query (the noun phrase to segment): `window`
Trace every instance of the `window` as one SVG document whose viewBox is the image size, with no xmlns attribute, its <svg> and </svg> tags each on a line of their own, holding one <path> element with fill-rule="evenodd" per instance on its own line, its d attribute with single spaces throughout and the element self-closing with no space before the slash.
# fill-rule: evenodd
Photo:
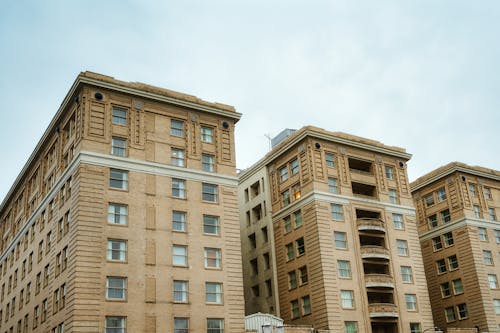
<svg viewBox="0 0 500 333">
<path fill-rule="evenodd" d="M 215 170 L 215 159 L 214 155 L 206 154 L 202 154 L 202 170 L 205 171 L 210 172 L 214 172 Z"/>
<path fill-rule="evenodd" d="M 202 126 L 201 129 L 201 140 L 202 142 L 211 143 L 213 142 L 214 133 L 214 129 L 210 127 Z"/>
<path fill-rule="evenodd" d="M 416 311 L 417 309 L 417 299 L 415 294 L 405 294 L 405 301 L 407 310 L 412 311 Z"/>
<path fill-rule="evenodd" d="M 479 218 L 477 219 L 481 218 L 481 213 L 480 209 L 478 205 L 473 205 L 473 209 L 475 218 Z"/>
<path fill-rule="evenodd" d="M 206 248 L 204 249 L 205 261 L 205 268 L 221 268 L 221 249 L 215 248 Z"/>
<path fill-rule="evenodd" d="M 112 139 L 112 147 L 111 154 L 116 156 L 125 157 L 126 155 L 126 148 L 127 144 L 126 139 L 122 138 L 114 137 Z"/>
<path fill-rule="evenodd" d="M 187 266 L 187 246 L 179 245 L 173 245 L 173 257 L 172 255 L 173 261 L 173 265 L 176 266 Z"/>
<path fill-rule="evenodd" d="M 295 258 L 295 254 L 293 246 L 293 243 L 290 243 L 285 246 L 287 255 L 287 259 L 288 261 L 293 259 Z"/>
<path fill-rule="evenodd" d="M 301 255 L 305 254 L 305 247 L 304 238 L 302 237 L 296 240 L 297 253 L 297 256 L 301 256 Z"/>
<path fill-rule="evenodd" d="M 451 255 L 453 256 L 449 256 L 448 259 L 449 270 L 451 271 L 457 269 L 458 269 L 459 265 L 458 260 L 456 255 Z"/>
<path fill-rule="evenodd" d="M 114 169 L 110 169 L 110 177 L 109 184 L 110 188 L 120 189 L 127 190 L 128 188 L 128 172 L 123 170 Z"/>
<path fill-rule="evenodd" d="M 342 308 L 354 308 L 354 300 L 353 291 L 351 290 L 341 290 L 341 302 Z"/>
<path fill-rule="evenodd" d="M 483 255 L 484 263 L 487 265 L 493 265 L 493 260 L 491 251 L 487 250 L 483 250 Z"/>
<path fill-rule="evenodd" d="M 127 125 L 127 110 L 125 109 L 120 108 L 116 107 L 113 107 L 112 110 L 112 123 L 120 125 Z"/>
<path fill-rule="evenodd" d="M 307 315 L 311 313 L 311 311 L 310 296 L 308 295 L 301 298 L 302 308 L 302 313 L 303 315 Z"/>
<path fill-rule="evenodd" d="M 438 274 L 439 274 L 443 273 L 447 271 L 446 264 L 444 259 L 439 259 L 441 260 L 436 261 L 436 263 Z"/>
<path fill-rule="evenodd" d="M 339 277 L 344 278 L 349 278 L 351 277 L 351 273 L 350 262 L 345 260 L 339 260 L 337 261 L 338 273 Z"/>
<path fill-rule="evenodd" d="M 344 232 L 334 232 L 334 237 L 335 247 L 339 249 L 347 249 L 347 242 L 346 233 Z"/>
<path fill-rule="evenodd" d="M 109 239 L 107 242 L 107 260 L 120 261 L 126 261 L 127 242 L 124 240 L 113 239 Z"/>
<path fill-rule="evenodd" d="M 444 242 L 446 247 L 452 246 L 454 243 L 453 235 L 451 231 L 444 234 L 443 233 Z"/>
<path fill-rule="evenodd" d="M 188 333 L 189 331 L 189 319 L 187 318 L 181 318 L 178 317 L 174 318 L 174 333 Z"/>
<path fill-rule="evenodd" d="M 440 213 L 441 219 L 443 223 L 447 223 L 451 221 L 451 217 L 450 214 L 449 209 L 447 209 L 441 212 Z"/>
<path fill-rule="evenodd" d="M 478 227 L 477 232 L 478 232 L 478 236 L 480 241 L 487 241 L 487 232 L 486 228 L 480 227 Z"/>
<path fill-rule="evenodd" d="M 203 232 L 206 234 L 218 235 L 219 233 L 219 216 L 205 215 L 203 217 Z"/>
<path fill-rule="evenodd" d="M 308 275 L 307 266 L 303 266 L 299 268 L 299 279 L 300 285 L 303 285 L 307 283 L 308 281 Z"/>
<path fill-rule="evenodd" d="M 260 295 L 260 289 L 258 284 L 253 286 L 252 287 L 252 293 L 254 297 L 259 297 Z"/>
<path fill-rule="evenodd" d="M 207 333 L 224 333 L 224 320 L 222 319 L 216 319 L 208 318 L 207 321 Z"/>
<path fill-rule="evenodd" d="M 289 272 L 288 273 L 288 278 L 289 286 L 289 290 L 291 289 L 295 289 L 297 286 L 297 282 L 296 275 L 295 271 L 291 271 Z"/>
<path fill-rule="evenodd" d="M 291 170 L 291 174 L 294 175 L 299 173 L 299 164 L 298 159 L 293 159 L 290 164 Z"/>
<path fill-rule="evenodd" d="M 409 255 L 408 250 L 408 245 L 406 240 L 397 240 L 397 249 L 398 255 L 403 256 L 407 256 Z"/>
<path fill-rule="evenodd" d="M 285 216 L 283 220 L 284 224 L 284 230 L 286 234 L 292 230 L 291 217 L 289 216 Z"/>
<path fill-rule="evenodd" d="M 447 199 L 447 196 L 445 188 L 444 187 L 439 189 L 438 188 L 437 195 L 438 202 L 441 202 Z"/>
<path fill-rule="evenodd" d="M 486 187 L 483 187 L 483 191 L 484 197 L 486 200 L 491 200 L 492 198 L 490 189 Z"/>
<path fill-rule="evenodd" d="M 462 304 L 457 305 L 457 311 L 459 320 L 462 320 L 467 318 L 468 316 L 468 311 L 466 303 L 462 303 Z"/>
<path fill-rule="evenodd" d="M 216 303 L 221 304 L 222 302 L 222 283 L 208 282 L 206 282 L 206 302 L 209 303 Z"/>
<path fill-rule="evenodd" d="M 339 221 L 343 221 L 344 219 L 343 210 L 343 206 L 341 205 L 335 204 L 331 204 L 332 219 L 335 220 Z"/>
<path fill-rule="evenodd" d="M 441 237 L 439 236 L 432 238 L 433 247 L 434 251 L 437 251 L 443 248 L 442 247 Z"/>
<path fill-rule="evenodd" d="M 185 180 L 173 178 L 172 181 L 172 196 L 176 198 L 180 198 L 182 199 L 186 198 L 186 189 Z"/>
<path fill-rule="evenodd" d="M 176 303 L 187 303 L 188 301 L 188 281 L 184 281 L 174 280 L 173 283 L 173 301 Z"/>
<path fill-rule="evenodd" d="M 401 271 L 402 281 L 406 283 L 412 283 L 413 281 L 412 272 L 412 268 L 409 266 L 401 266 Z"/>
<path fill-rule="evenodd" d="M 48 264 L 44 267 L 43 280 L 43 287 L 45 288 L 48 284 L 50 273 L 50 264 Z"/>
<path fill-rule="evenodd" d="M 185 154 L 183 149 L 175 148 L 171 148 L 171 165 L 172 165 L 180 167 L 184 167 L 185 165 Z"/>
<path fill-rule="evenodd" d="M 300 210 L 297 211 L 293 213 L 295 225 L 296 229 L 297 228 L 301 226 L 302 226 L 302 215 Z"/>
<path fill-rule="evenodd" d="M 410 333 L 420 333 L 422 332 L 421 328 L 421 324 L 419 323 L 410 323 Z"/>
<path fill-rule="evenodd" d="M 173 211 L 172 214 L 172 229 L 175 231 L 186 232 L 186 212 L 178 211 Z"/>
<path fill-rule="evenodd" d="M 462 294 L 464 292 L 463 285 L 461 279 L 456 279 L 452 281 L 453 288 L 454 292 L 455 295 Z"/>
<path fill-rule="evenodd" d="M 338 184 L 337 179 L 333 178 L 328 178 L 329 192 L 332 193 L 338 193 Z"/>
<path fill-rule="evenodd" d="M 109 203 L 108 206 L 108 223 L 113 224 L 126 225 L 127 223 L 127 214 L 128 208 L 126 205 L 114 203 Z"/>
<path fill-rule="evenodd" d="M 395 230 L 396 229 L 404 229 L 404 225 L 403 216 L 400 214 L 393 213 L 392 216 L 393 221 Z"/>
<path fill-rule="evenodd" d="M 434 203 L 434 197 L 432 193 L 430 194 L 429 194 L 424 197 L 424 201 L 426 205 L 426 207 L 430 207 L 430 206 L 434 205 L 435 201 Z"/>
<path fill-rule="evenodd" d="M 496 243 L 500 243 L 500 230 L 495 230 L 495 237 Z"/>
<path fill-rule="evenodd" d="M 172 119 L 171 121 L 170 134 L 174 136 L 183 137 L 184 135 L 184 122 L 179 120 L 176 120 Z"/>
<path fill-rule="evenodd" d="M 497 276 L 494 274 L 488 274 L 488 281 L 490 289 L 498 289 L 498 283 Z"/>
<path fill-rule="evenodd" d="M 126 317 L 111 316 L 107 316 L 105 320 L 105 333 L 125 333 L 126 331 Z"/>
<path fill-rule="evenodd" d="M 267 270 L 271 268 L 270 256 L 268 252 L 267 252 L 263 254 L 264 262 L 264 266 L 265 270 Z"/>
<path fill-rule="evenodd" d="M 334 159 L 334 155 L 331 153 L 325 153 L 325 159 L 327 168 L 328 167 L 333 167 L 335 166 Z"/>
<path fill-rule="evenodd" d="M 286 165 L 279 169 L 280 179 L 282 183 L 288 179 L 288 166 Z"/>
<path fill-rule="evenodd" d="M 126 299 L 126 278 L 122 277 L 107 277 L 106 290 L 106 298 L 109 299 L 123 300 Z"/>
<path fill-rule="evenodd" d="M 475 197 L 477 193 L 476 192 L 476 185 L 471 183 L 467 184 L 469 185 L 469 190 L 471 197 Z"/>
<path fill-rule="evenodd" d="M 446 321 L 448 322 L 452 322 L 456 320 L 455 314 L 454 307 L 448 307 L 446 308 L 445 309 L 445 313 Z"/>
<path fill-rule="evenodd" d="M 202 198 L 204 201 L 217 202 L 218 200 L 218 186 L 213 184 L 203 183 L 202 184 Z"/>
<path fill-rule="evenodd" d="M 396 190 L 392 189 L 390 189 L 388 190 L 390 202 L 394 204 L 398 204 L 398 199 Z"/>
<path fill-rule="evenodd" d="M 489 219 L 492 221 L 496 221 L 496 217 L 495 210 L 494 208 L 488 208 Z"/>
<path fill-rule="evenodd" d="M 345 325 L 345 332 L 348 333 L 358 333 L 358 326 L 357 322 L 353 321 L 346 321 L 344 327 Z"/>
<path fill-rule="evenodd" d="M 288 189 L 281 193 L 281 197 L 283 205 L 284 206 L 288 206 L 286 205 L 290 204 L 290 192 Z"/>
<path fill-rule="evenodd" d="M 451 296 L 451 291 L 450 284 L 449 282 L 445 282 L 440 285 L 440 287 L 442 298 L 448 297 Z"/>
<path fill-rule="evenodd" d="M 256 237 L 255 233 L 253 233 L 249 235 L 248 238 L 252 248 L 255 249 L 257 244 L 256 241 Z"/>
<path fill-rule="evenodd" d="M 391 166 L 387 166 L 386 164 L 385 169 L 385 174 L 387 179 L 394 179 L 394 168 Z"/>
<path fill-rule="evenodd" d="M 253 275 L 257 275 L 259 271 L 258 266 L 257 258 L 250 260 L 250 264 L 252 268 L 252 273 Z"/>
<path fill-rule="evenodd" d="M 437 215 L 435 214 L 432 215 L 428 217 L 428 222 L 429 226 L 431 229 L 437 227 L 438 225 Z"/>
</svg>

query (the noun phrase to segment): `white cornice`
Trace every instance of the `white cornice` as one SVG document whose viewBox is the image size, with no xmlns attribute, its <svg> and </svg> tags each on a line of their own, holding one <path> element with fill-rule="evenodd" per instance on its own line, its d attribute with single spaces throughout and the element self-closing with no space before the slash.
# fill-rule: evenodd
<svg viewBox="0 0 500 333">
<path fill-rule="evenodd" d="M 426 241 L 435 237 L 451 231 L 465 226 L 483 227 L 485 228 L 500 229 L 500 222 L 474 218 L 466 217 L 455 221 L 449 222 L 420 235 L 419 236 L 420 242 Z"/>
</svg>

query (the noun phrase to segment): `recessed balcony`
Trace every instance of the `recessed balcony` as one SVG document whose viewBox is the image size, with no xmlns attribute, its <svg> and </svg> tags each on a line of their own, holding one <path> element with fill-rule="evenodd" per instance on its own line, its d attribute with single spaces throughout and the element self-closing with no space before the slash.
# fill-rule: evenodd
<svg viewBox="0 0 500 333">
<path fill-rule="evenodd" d="M 395 304 L 387 303 L 373 303 L 368 305 L 370 316 L 370 318 L 398 318 L 399 316 L 398 312 L 397 307 Z"/>
<path fill-rule="evenodd" d="M 383 222 L 381 219 L 375 218 L 358 218 L 357 221 L 357 225 L 358 231 L 371 231 L 386 232 L 384 220 Z"/>
<path fill-rule="evenodd" d="M 365 245 L 360 247 L 361 253 L 361 257 L 364 259 L 368 259 L 373 258 L 390 260 L 390 254 L 389 250 L 383 247 L 374 245 Z"/>
<path fill-rule="evenodd" d="M 394 289 L 394 281 L 393 277 L 387 274 L 365 274 L 364 279 L 365 277 L 365 284 L 367 288 L 390 288 Z"/>
</svg>

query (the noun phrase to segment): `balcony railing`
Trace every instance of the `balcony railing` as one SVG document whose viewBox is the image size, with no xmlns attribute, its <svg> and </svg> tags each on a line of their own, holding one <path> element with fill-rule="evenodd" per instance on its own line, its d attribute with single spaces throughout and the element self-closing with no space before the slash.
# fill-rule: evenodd
<svg viewBox="0 0 500 333">
<path fill-rule="evenodd" d="M 371 245 L 363 245 L 360 247 L 361 251 L 361 256 L 363 259 L 372 258 L 390 259 L 390 254 L 389 250 L 381 246 Z"/>
<path fill-rule="evenodd" d="M 373 303 L 368 305 L 369 309 L 370 317 L 372 318 L 376 318 L 389 317 L 396 318 L 399 316 L 396 305 L 391 303 Z"/>
<path fill-rule="evenodd" d="M 394 281 L 393 277 L 387 274 L 365 274 L 365 283 L 366 287 L 370 288 L 371 287 L 394 288 Z"/>
<path fill-rule="evenodd" d="M 374 230 L 384 232 L 386 231 L 385 227 L 385 223 L 381 219 L 375 218 L 358 218 L 357 221 L 357 227 L 359 231 L 372 230 Z"/>
</svg>

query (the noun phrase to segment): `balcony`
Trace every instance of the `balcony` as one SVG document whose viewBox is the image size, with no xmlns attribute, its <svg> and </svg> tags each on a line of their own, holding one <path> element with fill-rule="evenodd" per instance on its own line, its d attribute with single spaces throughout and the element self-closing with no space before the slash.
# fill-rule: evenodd
<svg viewBox="0 0 500 333">
<path fill-rule="evenodd" d="M 389 250 L 383 247 L 374 245 L 364 245 L 360 247 L 361 251 L 361 257 L 364 259 L 376 258 L 389 260 L 390 258 L 390 254 Z"/>
<path fill-rule="evenodd" d="M 387 303 L 373 303 L 368 305 L 369 308 L 370 318 L 398 318 L 399 316 L 397 308 L 395 304 Z"/>
<path fill-rule="evenodd" d="M 357 225 L 358 231 L 373 231 L 386 232 L 385 225 L 385 224 L 381 219 L 375 218 L 358 218 L 357 221 Z"/>
<path fill-rule="evenodd" d="M 362 183 L 354 182 L 355 181 L 351 182 L 352 192 L 355 197 L 359 197 L 369 199 L 377 199 L 377 191 L 376 186 Z"/>
<path fill-rule="evenodd" d="M 365 284 L 367 288 L 390 288 L 394 289 L 394 281 L 393 277 L 387 274 L 365 274 Z"/>
</svg>

